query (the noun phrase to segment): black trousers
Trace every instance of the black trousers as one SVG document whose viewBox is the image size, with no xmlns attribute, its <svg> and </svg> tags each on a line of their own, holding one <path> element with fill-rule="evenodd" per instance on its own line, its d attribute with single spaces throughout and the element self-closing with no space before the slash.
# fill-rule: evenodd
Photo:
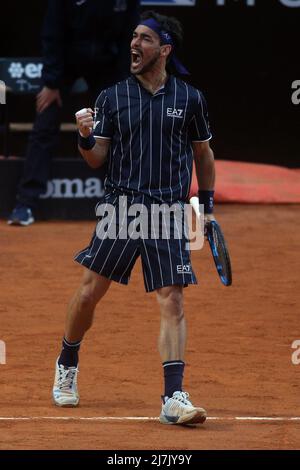
<svg viewBox="0 0 300 470">
<path fill-rule="evenodd" d="M 36 114 L 33 129 L 29 137 L 26 152 L 24 169 L 22 177 L 18 188 L 17 201 L 33 209 L 37 208 L 40 194 L 45 192 L 51 169 L 51 160 L 56 150 L 58 142 L 61 119 L 61 108 L 55 103 L 53 103 L 41 113 Z M 75 80 L 80 77 L 84 77 L 89 87 L 90 103 L 94 103 L 101 90 L 124 78 L 120 74 L 116 67 L 109 65 L 100 69 L 96 67 L 84 73 L 78 70 L 71 70 L 65 78 L 61 93 L 63 102 L 69 93 Z M 69 118 L 75 119 L 74 114 Z"/>
</svg>

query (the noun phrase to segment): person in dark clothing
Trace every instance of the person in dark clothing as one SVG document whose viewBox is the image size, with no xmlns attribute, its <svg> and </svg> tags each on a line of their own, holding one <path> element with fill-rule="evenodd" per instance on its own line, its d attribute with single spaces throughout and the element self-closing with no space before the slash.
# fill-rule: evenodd
<svg viewBox="0 0 300 470">
<path fill-rule="evenodd" d="M 177 76 L 188 72 L 177 56 L 183 37 L 182 27 L 177 19 L 149 11 L 143 13 L 139 24 L 133 31 L 131 43 L 131 76 L 101 92 L 96 103 L 97 114 L 85 107 L 76 113 L 79 134 L 78 143 L 81 155 L 91 168 L 99 168 L 108 162 L 107 177 L 105 181 L 105 194 L 96 207 L 97 225 L 90 244 L 76 255 L 75 259 L 84 269 L 81 283 L 69 305 L 61 351 L 56 362 L 52 398 L 57 407 L 77 407 L 80 399 L 77 382 L 79 370 L 79 350 L 86 333 L 92 326 L 96 306 L 114 282 L 127 285 L 137 260 L 140 256 L 146 292 L 155 292 L 161 316 L 158 344 L 165 386 L 159 422 L 168 425 L 204 424 L 207 414 L 204 408 L 193 405 L 188 393 L 183 390 L 184 362 L 186 347 L 186 325 L 183 305 L 184 287 L 197 282 L 191 263 L 187 234 L 179 230 L 184 224 L 184 206 L 189 192 L 194 161 L 199 190 L 198 197 L 204 207 L 204 223 L 214 220 L 213 207 L 215 176 L 214 153 L 210 146 L 211 135 L 206 100 L 201 92 Z M 176 207 L 177 216 L 171 217 L 170 212 Z M 170 65 L 175 69 L 177 75 L 169 73 Z M 146 370 L 144 376 L 152 380 Z M 155 220 L 155 214 L 162 215 Z M 132 323 L 133 332 L 137 326 Z M 118 314 L 122 315 L 122 307 Z"/>
<path fill-rule="evenodd" d="M 50 171 L 51 161 L 57 142 L 61 120 L 60 111 L 65 98 L 78 78 L 84 78 L 87 83 L 92 102 L 94 102 L 100 91 L 111 85 L 116 81 L 124 79 L 128 74 L 130 66 L 129 44 L 132 30 L 139 21 L 139 0 L 49 0 L 42 30 L 43 67 L 42 76 L 42 87 L 36 98 L 36 117 L 33 129 L 28 141 L 24 170 L 18 190 L 17 203 L 8 220 L 8 224 L 27 226 L 34 222 L 33 211 L 37 207 L 39 197 L 45 190 Z"/>
</svg>

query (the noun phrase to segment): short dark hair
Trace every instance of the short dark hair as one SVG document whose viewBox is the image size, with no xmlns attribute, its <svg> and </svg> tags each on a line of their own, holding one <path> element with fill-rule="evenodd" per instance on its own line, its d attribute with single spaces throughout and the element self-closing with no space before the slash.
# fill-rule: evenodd
<svg viewBox="0 0 300 470">
<path fill-rule="evenodd" d="M 183 39 L 183 30 L 182 26 L 180 22 L 177 18 L 168 16 L 162 15 L 152 10 L 149 10 L 142 13 L 141 17 L 141 21 L 151 18 L 155 19 L 158 24 L 160 25 L 162 30 L 170 34 L 174 43 L 174 47 L 179 54 L 182 47 Z M 169 63 L 167 68 L 171 69 L 170 65 Z M 173 69 L 171 72 L 175 72 Z"/>
</svg>

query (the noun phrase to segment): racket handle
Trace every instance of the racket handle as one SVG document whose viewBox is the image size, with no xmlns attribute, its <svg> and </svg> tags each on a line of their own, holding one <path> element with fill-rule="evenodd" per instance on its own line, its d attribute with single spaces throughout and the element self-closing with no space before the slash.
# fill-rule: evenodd
<svg viewBox="0 0 300 470">
<path fill-rule="evenodd" d="M 200 218 L 199 201 L 199 198 L 196 196 L 192 196 L 189 201 L 193 208 L 196 215 L 199 220 Z"/>
</svg>

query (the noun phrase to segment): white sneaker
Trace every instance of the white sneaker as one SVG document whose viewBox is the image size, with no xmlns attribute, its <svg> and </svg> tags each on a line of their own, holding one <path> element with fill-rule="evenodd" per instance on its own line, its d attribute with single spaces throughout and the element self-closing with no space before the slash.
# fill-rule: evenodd
<svg viewBox="0 0 300 470">
<path fill-rule="evenodd" d="M 77 387 L 77 377 L 79 369 L 75 367 L 71 367 L 67 368 L 62 365 L 59 365 L 57 360 L 56 365 L 55 377 L 53 389 L 53 398 L 54 402 L 57 406 L 64 407 L 76 407 L 79 402 L 79 395 Z"/>
<path fill-rule="evenodd" d="M 192 424 L 203 423 L 206 419 L 207 415 L 206 411 L 202 408 L 195 408 L 189 400 L 189 394 L 186 392 L 176 391 L 171 398 L 167 397 L 164 397 L 162 406 L 162 410 L 159 419 L 160 423 L 165 424 Z"/>
</svg>

